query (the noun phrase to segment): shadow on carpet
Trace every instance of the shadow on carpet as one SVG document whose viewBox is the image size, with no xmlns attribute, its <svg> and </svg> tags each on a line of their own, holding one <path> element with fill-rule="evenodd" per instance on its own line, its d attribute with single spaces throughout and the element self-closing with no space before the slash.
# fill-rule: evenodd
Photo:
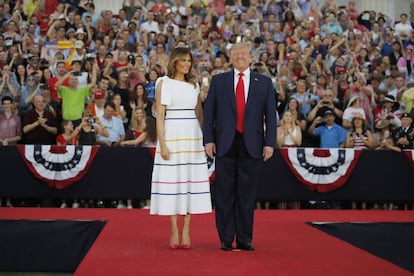
<svg viewBox="0 0 414 276">
<path fill-rule="evenodd" d="M 105 221 L 92 221 L 88 220 L 84 221 L 54 220 L 0 220 L 0 242 L 3 254 L 0 259 L 0 271 L 39 272 L 74 272 L 89 250 L 106 223 Z"/>
<path fill-rule="evenodd" d="M 411 272 L 414 272 L 414 222 L 408 222 L 402 223 L 390 222 L 370 223 L 360 222 L 346 223 L 308 222 L 307 224 L 329 234 L 347 242 L 370 253 L 386 260 L 398 266 Z"/>
</svg>

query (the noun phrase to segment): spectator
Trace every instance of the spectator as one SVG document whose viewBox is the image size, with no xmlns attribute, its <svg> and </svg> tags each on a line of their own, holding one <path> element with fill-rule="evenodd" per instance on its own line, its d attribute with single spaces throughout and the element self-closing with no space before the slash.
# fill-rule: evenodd
<svg viewBox="0 0 414 276">
<path fill-rule="evenodd" d="M 401 126 L 401 122 L 399 118 L 400 115 L 401 117 L 401 112 L 398 108 L 398 104 L 395 100 L 395 98 L 391 95 L 386 95 L 383 101 L 382 106 L 377 107 L 374 112 L 375 118 L 375 128 L 380 129 L 384 128 L 385 124 L 386 126 L 391 125 L 391 128 L 399 127 Z"/>
<path fill-rule="evenodd" d="M 28 111 L 32 109 L 32 104 L 33 100 L 36 95 L 41 95 L 40 86 L 39 82 L 38 84 L 34 74 L 33 74 L 29 76 L 28 77 L 25 86 L 21 87 L 19 93 L 21 98 L 20 99 L 20 114 L 24 116 Z"/>
<path fill-rule="evenodd" d="M 5 65 L 2 70 L 2 81 L 0 84 L 0 95 L 1 97 L 8 96 L 15 98 L 19 96 L 19 95 L 15 85 L 14 87 L 11 77 L 11 73 L 9 65 Z M 0 108 L 0 113 L 2 112 L 2 108 Z"/>
<path fill-rule="evenodd" d="M 78 135 L 81 127 L 74 128 L 72 121 L 68 120 L 63 120 L 62 122 L 62 126 L 63 132 L 56 137 L 56 144 L 61 146 L 64 145 L 78 145 L 78 141 L 79 139 Z"/>
<path fill-rule="evenodd" d="M 392 131 L 392 136 L 397 146 L 404 150 L 410 149 L 414 149 L 414 132 L 413 123 L 412 125 L 413 120 L 411 116 L 407 113 L 406 112 L 401 115 L 401 126 L 397 128 Z"/>
<path fill-rule="evenodd" d="M 403 40 L 404 41 L 408 40 L 410 33 L 412 29 L 411 23 L 407 21 L 407 14 L 404 13 L 400 15 L 400 22 L 395 25 L 395 32 L 399 39 Z"/>
<path fill-rule="evenodd" d="M 151 108 L 152 104 L 149 100 L 146 89 L 145 90 L 145 85 L 141 83 L 138 83 L 131 92 L 129 105 L 130 109 L 130 110 L 134 110 L 137 107 L 142 107 L 145 111 L 145 113 L 149 116 L 151 116 Z M 128 115 L 130 117 L 131 113 L 130 111 Z"/>
<path fill-rule="evenodd" d="M 280 147 L 296 147 L 302 145 L 302 133 L 301 128 L 297 125 L 295 121 L 296 117 L 288 110 L 283 113 L 282 118 L 280 122 L 280 126 L 277 129 L 277 145 Z"/>
<path fill-rule="evenodd" d="M 365 119 L 361 113 L 356 113 L 352 118 L 350 131 L 347 133 L 346 146 L 347 148 L 364 149 L 369 149 L 374 147 L 375 143 L 372 132 L 366 127 L 365 123 Z"/>
<path fill-rule="evenodd" d="M 121 96 L 118 94 L 114 94 L 111 99 L 110 101 L 113 103 L 114 103 L 115 108 L 113 114 L 114 117 L 120 118 L 123 121 L 125 128 L 128 124 L 128 120 L 129 118 L 127 114 L 126 109 L 124 105 L 122 105 Z"/>
<path fill-rule="evenodd" d="M 23 134 L 24 132 L 23 140 L 25 144 L 37 144 L 50 145 L 55 144 L 55 139 L 57 132 L 57 130 L 55 118 L 50 111 L 45 109 L 45 105 L 44 100 L 42 96 L 36 95 L 33 100 L 33 104 L 34 108 L 26 113 L 23 119 Z"/>
<path fill-rule="evenodd" d="M 69 72 L 61 79 L 57 82 L 55 86 L 59 94 L 62 99 L 62 115 L 63 119 L 72 121 L 76 127 L 80 124 L 85 106 L 85 102 L 91 94 L 91 88 L 95 85 L 96 81 L 96 67 L 94 67 L 93 79 L 91 83 L 86 86 L 82 87 L 78 87 L 79 81 L 75 71 Z M 63 81 L 69 77 L 69 87 L 63 86 Z"/>
<path fill-rule="evenodd" d="M 104 111 L 104 106 L 106 99 L 106 95 L 103 90 L 97 89 L 93 91 L 93 102 L 89 105 L 87 107 L 91 112 L 93 117 L 100 117 L 103 115 Z"/>
<path fill-rule="evenodd" d="M 11 145 L 15 145 L 21 140 L 22 136 L 22 128 L 21 121 L 20 117 L 14 114 L 12 109 L 13 107 L 13 99 L 9 96 L 4 96 L 1 101 L 2 105 L 3 112 L 0 116 L 0 145 L 5 146 Z"/>
<path fill-rule="evenodd" d="M 361 107 L 361 96 L 357 94 L 354 94 L 350 99 L 348 103 L 347 107 L 344 111 L 342 119 L 342 125 L 345 129 L 349 129 L 352 128 L 352 121 L 354 117 L 360 117 L 364 120 L 366 120 L 365 110 Z"/>
<path fill-rule="evenodd" d="M 351 130 L 347 133 L 346 144 L 346 148 L 363 149 L 369 149 L 375 147 L 375 142 L 371 131 L 366 128 L 365 121 L 365 117 L 362 116 L 362 113 L 356 113 L 353 117 L 351 123 Z M 361 201 L 361 209 L 366 210 L 367 206 L 365 201 Z M 352 204 L 352 209 L 357 209 L 357 202 L 352 201 L 351 206 Z"/>
<path fill-rule="evenodd" d="M 289 111 L 292 115 L 295 120 L 295 125 L 299 126 L 300 127 L 302 132 L 305 130 L 306 126 L 306 119 L 304 115 L 299 111 L 299 103 L 297 99 L 292 97 L 287 101 L 287 107 L 286 111 Z"/>
<path fill-rule="evenodd" d="M 301 79 L 297 82 L 296 94 L 295 92 L 292 96 L 292 97 L 298 100 L 300 113 L 302 113 L 306 118 L 308 114 L 312 109 L 312 105 L 313 106 L 319 102 L 319 97 L 315 95 L 310 93 L 307 89 L 307 85 L 305 80 Z"/>
<path fill-rule="evenodd" d="M 99 133 L 98 132 L 97 139 L 97 143 L 103 146 L 115 146 L 119 145 L 124 140 L 125 136 L 125 132 L 122 120 L 119 118 L 112 115 L 115 109 L 115 104 L 111 102 L 106 102 L 104 106 L 104 112 L 103 116 L 99 118 L 103 125 L 103 128 L 107 130 L 109 135 L 105 136 Z"/>
<path fill-rule="evenodd" d="M 316 136 L 320 136 L 320 148 L 342 148 L 345 146 L 346 138 L 346 130 L 340 126 L 335 123 L 335 114 L 333 110 L 329 109 L 325 111 L 324 116 L 325 125 L 322 125 L 318 127 L 315 126 L 322 123 L 322 119 L 320 116 L 316 117 L 309 128 L 309 133 Z"/>
<path fill-rule="evenodd" d="M 411 114 L 412 117 L 414 113 L 414 88 L 410 88 L 403 92 L 403 93 L 401 97 L 401 102 L 405 103 L 404 104 L 404 111 Z"/>
<path fill-rule="evenodd" d="M 405 49 L 403 55 L 398 58 L 397 64 L 396 64 L 398 68 L 400 73 L 405 76 L 405 80 L 407 81 L 414 80 L 414 46 L 412 45 L 408 45 Z"/>
<path fill-rule="evenodd" d="M 56 67 L 56 76 L 55 76 L 50 79 L 49 78 L 48 84 L 51 90 L 51 94 L 53 99 L 57 101 L 61 102 L 61 99 L 57 92 L 55 85 L 60 79 L 64 78 L 67 72 L 66 67 L 64 61 L 60 61 L 58 60 L 55 65 Z M 67 87 L 69 87 L 69 80 L 67 79 L 65 79 L 62 84 L 63 85 Z"/>
<path fill-rule="evenodd" d="M 335 122 L 341 126 L 343 113 L 341 105 L 340 107 L 338 103 L 334 102 L 334 95 L 332 90 L 330 89 L 326 89 L 323 93 L 323 97 L 314 107 L 308 115 L 307 119 L 310 123 L 311 122 L 318 116 L 323 117 L 326 111 L 330 110 L 334 111 L 335 115 Z"/>
</svg>

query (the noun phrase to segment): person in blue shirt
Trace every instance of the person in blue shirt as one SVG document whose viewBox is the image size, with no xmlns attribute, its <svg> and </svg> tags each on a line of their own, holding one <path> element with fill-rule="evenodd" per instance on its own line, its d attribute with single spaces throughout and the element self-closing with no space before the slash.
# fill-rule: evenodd
<svg viewBox="0 0 414 276">
<path fill-rule="evenodd" d="M 309 133 L 315 136 L 320 136 L 320 148 L 341 148 L 345 147 L 346 137 L 346 130 L 339 125 L 335 123 L 335 114 L 332 109 L 329 109 L 324 112 L 324 117 L 319 116 L 314 120 L 309 128 Z M 315 127 L 319 124 L 324 122 L 326 123 L 317 127 Z"/>
</svg>

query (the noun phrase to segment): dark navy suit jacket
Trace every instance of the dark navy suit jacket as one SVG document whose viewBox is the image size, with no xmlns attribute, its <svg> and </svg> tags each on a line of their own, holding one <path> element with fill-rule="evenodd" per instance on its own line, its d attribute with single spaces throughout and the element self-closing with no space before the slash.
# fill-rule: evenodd
<svg viewBox="0 0 414 276">
<path fill-rule="evenodd" d="M 272 81 L 266 76 L 250 71 L 250 83 L 248 95 L 246 103 L 244 119 L 244 138 L 247 150 L 251 157 L 259 159 L 263 156 L 263 146 L 275 147 L 276 139 L 276 115 L 275 100 Z M 235 133 L 237 119 L 234 80 L 234 70 L 213 76 L 204 107 L 204 115 L 203 132 L 205 144 L 212 142 L 216 144 L 216 155 L 220 157 L 226 154 L 232 145 Z"/>
</svg>

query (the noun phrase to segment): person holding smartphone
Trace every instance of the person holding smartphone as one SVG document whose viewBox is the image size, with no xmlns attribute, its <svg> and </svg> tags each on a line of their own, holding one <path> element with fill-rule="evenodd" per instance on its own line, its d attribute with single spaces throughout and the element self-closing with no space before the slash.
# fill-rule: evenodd
<svg viewBox="0 0 414 276">
<path fill-rule="evenodd" d="M 97 76 L 97 68 L 96 64 L 93 68 L 92 78 L 91 83 L 85 86 L 79 86 L 79 82 L 78 77 L 76 71 L 69 72 L 54 85 L 58 93 L 62 100 L 62 116 L 64 120 L 71 120 L 75 128 L 81 123 L 82 119 L 82 114 L 85 108 L 85 101 L 90 97 L 91 93 L 91 88 L 95 85 Z M 69 87 L 62 85 L 66 79 L 69 79 Z"/>
</svg>

